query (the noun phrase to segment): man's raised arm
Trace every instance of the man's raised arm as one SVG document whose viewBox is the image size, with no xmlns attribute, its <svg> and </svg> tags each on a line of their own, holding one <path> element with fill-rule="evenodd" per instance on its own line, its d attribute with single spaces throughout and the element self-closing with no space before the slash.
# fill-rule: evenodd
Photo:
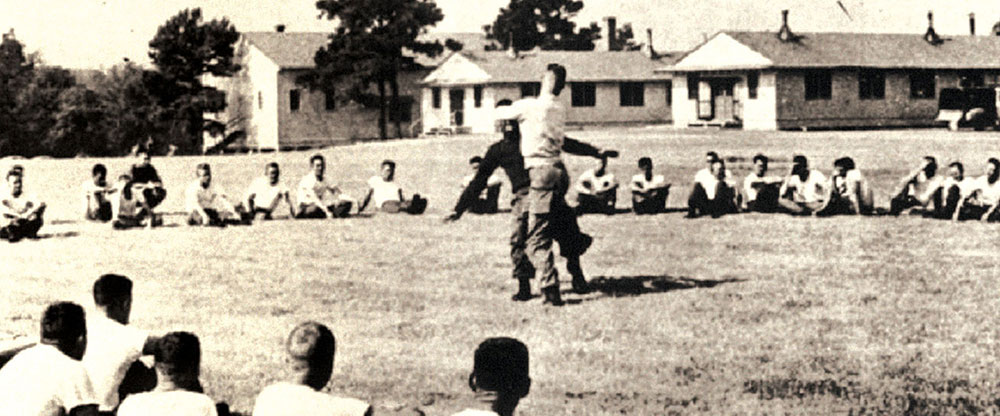
<svg viewBox="0 0 1000 416">
<path fill-rule="evenodd" d="M 603 150 L 587 143 L 582 142 L 567 136 L 568 137 L 564 137 L 562 149 L 564 151 L 571 154 L 583 156 L 588 156 L 596 158 L 607 157 L 613 158 L 618 156 L 618 151 L 614 150 Z"/>
</svg>

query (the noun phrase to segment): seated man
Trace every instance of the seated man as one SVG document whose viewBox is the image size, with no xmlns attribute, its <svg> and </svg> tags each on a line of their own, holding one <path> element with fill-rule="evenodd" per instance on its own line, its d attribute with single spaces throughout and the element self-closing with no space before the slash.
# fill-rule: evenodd
<svg viewBox="0 0 1000 416">
<path fill-rule="evenodd" d="M 686 218 L 695 218 L 702 215 L 711 215 L 714 219 L 726 214 L 738 212 L 739 203 L 739 196 L 735 184 L 731 183 L 731 176 L 727 173 L 723 159 L 715 158 L 710 167 L 710 176 L 696 176 L 694 186 L 688 201 L 688 213 Z"/>
<path fill-rule="evenodd" d="M 478 214 L 490 214 L 498 212 L 498 203 L 502 182 L 501 178 L 496 175 L 491 175 L 488 179 L 485 188 L 476 200 L 472 201 L 469 207 L 467 211 Z M 479 156 L 474 156 L 469 161 L 472 172 L 463 178 L 462 187 L 463 190 L 469 186 L 479 169 L 483 159 Z"/>
<path fill-rule="evenodd" d="M 140 150 L 136 153 L 139 160 L 137 164 L 133 165 L 129 174 L 132 181 L 132 186 L 139 203 L 153 220 L 150 225 L 155 226 L 159 220 L 154 210 L 165 198 L 167 193 L 159 176 L 156 170 L 151 164 L 151 158 L 148 150 Z"/>
<path fill-rule="evenodd" d="M 157 382 L 153 391 L 134 394 L 124 399 L 118 409 L 117 416 L 167 416 L 180 415 L 217 416 L 216 405 L 210 397 L 202 393 L 203 389 L 199 380 L 201 351 L 198 338 L 189 332 L 172 332 L 165 335 L 157 344 L 154 355 Z"/>
<path fill-rule="evenodd" d="M 653 161 L 648 157 L 643 157 L 638 160 L 637 164 L 640 173 L 633 176 L 630 184 L 630 188 L 632 195 L 632 202 L 633 212 L 638 215 L 645 214 L 655 214 L 664 212 L 671 184 L 666 183 L 663 175 L 653 175 Z"/>
<path fill-rule="evenodd" d="M 107 168 L 102 164 L 95 164 L 92 169 L 92 178 L 83 182 L 82 188 L 84 195 L 84 216 L 87 220 L 103 222 L 107 222 L 111 220 L 113 216 L 112 204 L 109 196 L 117 191 L 114 187 L 109 186 L 107 182 Z"/>
<path fill-rule="evenodd" d="M 824 198 L 827 194 L 826 185 L 827 179 L 819 170 L 809 169 L 807 158 L 801 155 L 796 155 L 793 159 L 793 165 L 790 173 L 785 179 L 779 191 L 779 205 L 788 212 L 794 215 L 809 215 L 816 212 L 825 205 Z"/>
<path fill-rule="evenodd" d="M 298 185 L 297 200 L 298 207 L 296 218 L 342 218 L 348 216 L 353 203 L 351 199 L 342 194 L 339 188 L 325 177 L 325 160 L 322 155 L 316 154 L 310 158 L 310 164 L 312 168 L 312 172 L 304 176 Z"/>
<path fill-rule="evenodd" d="M 983 221 L 983 222 L 1000 220 L 997 209 L 1000 204 L 1000 159 L 990 158 L 987 164 L 985 174 L 975 180 L 970 192 L 964 198 L 960 198 L 956 211 L 953 215 L 953 219 L 960 220 L 970 219 Z"/>
<path fill-rule="evenodd" d="M 213 186 L 210 166 L 206 163 L 200 163 L 197 167 L 198 179 L 189 185 L 185 192 L 186 210 L 189 214 L 188 225 L 211 226 L 222 227 L 228 225 L 248 224 L 251 219 L 243 210 L 241 206 L 237 207 L 227 200 L 226 196 Z"/>
<path fill-rule="evenodd" d="M 370 201 L 374 200 L 374 207 L 382 212 L 393 213 L 404 212 L 415 215 L 422 214 L 427 206 L 427 201 L 418 194 L 414 194 L 411 200 L 405 200 L 401 187 L 393 181 L 395 172 L 395 162 L 386 159 L 381 165 L 380 176 L 372 176 L 368 181 L 369 188 L 358 210 L 359 214 L 365 209 Z"/>
<path fill-rule="evenodd" d="M 469 385 L 479 402 L 490 409 L 468 409 L 455 414 L 455 416 L 511 416 L 522 398 L 526 397 L 530 390 L 531 380 L 529 376 L 529 353 L 527 347 L 520 341 L 512 338 L 498 337 L 486 339 L 479 345 L 474 354 L 473 370 L 469 378 Z"/>
<path fill-rule="evenodd" d="M 80 361 L 87 346 L 87 332 L 84 310 L 78 305 L 68 302 L 58 302 L 47 307 L 41 320 L 41 338 L 39 344 L 21 351 L 0 369 L 0 415 L 58 416 L 98 416 L 98 402 L 86 369 Z"/>
<path fill-rule="evenodd" d="M 336 349 L 336 341 L 331 331 L 324 325 L 314 322 L 307 322 L 297 326 L 288 337 L 286 347 L 292 377 L 289 381 L 272 384 L 261 391 L 256 400 L 252 415 L 257 416 L 339 415 L 364 416 L 373 414 L 370 405 L 357 399 L 337 397 L 322 391 L 329 381 L 332 374 Z"/>
<path fill-rule="evenodd" d="M 7 175 L 8 192 L 0 196 L 0 233 L 0 239 L 6 239 L 11 242 L 16 242 L 24 238 L 38 238 L 38 232 L 43 224 L 43 217 L 46 205 L 25 192 L 23 188 L 22 173 L 12 169 Z"/>
<path fill-rule="evenodd" d="M 938 166 L 933 156 L 925 156 L 922 163 L 919 167 L 902 179 L 900 188 L 891 199 L 889 215 L 899 215 L 907 210 L 913 209 L 918 213 L 940 217 L 946 217 L 939 212 L 944 208 L 943 199 L 944 197 L 941 186 L 944 178 L 937 174 Z"/>
<path fill-rule="evenodd" d="M 966 198 L 972 195 L 978 184 L 976 180 L 964 176 L 964 166 L 961 162 L 955 161 L 948 165 L 948 176 L 942 183 L 942 193 L 944 196 L 944 208 L 936 218 L 958 220 L 958 205 Z"/>
<path fill-rule="evenodd" d="M 286 202 L 291 217 L 295 218 L 295 211 L 294 206 L 291 202 L 289 189 L 280 182 L 280 177 L 279 164 L 272 162 L 267 165 L 265 176 L 257 178 L 253 181 L 248 189 L 245 200 L 248 212 L 256 219 L 270 220 L 278 205 L 282 200 Z"/>
<path fill-rule="evenodd" d="M 618 187 L 614 174 L 607 170 L 607 157 L 597 158 L 598 164 L 597 168 L 588 169 L 579 178 L 575 187 L 578 202 L 577 213 L 597 213 L 614 214 Z"/>
<path fill-rule="evenodd" d="M 141 227 L 145 226 L 152 227 L 162 224 L 159 216 L 155 220 L 148 215 L 148 212 L 140 201 L 141 198 L 135 190 L 130 176 L 126 174 L 120 176 L 117 185 L 119 197 L 114 200 L 112 226 L 116 229 L 124 229 Z"/>
<path fill-rule="evenodd" d="M 783 179 L 777 176 L 767 176 L 769 159 L 764 154 L 758 154 L 753 157 L 753 161 L 755 170 L 747 175 L 744 180 L 743 193 L 745 200 L 746 210 L 752 212 L 770 213 L 777 212 L 779 207 L 778 203 L 780 187 Z"/>
<path fill-rule="evenodd" d="M 852 158 L 848 157 L 843 157 L 834 161 L 834 171 L 827 185 L 827 196 L 824 207 L 818 210 L 816 214 L 821 216 L 838 215 L 871 215 L 873 208 L 873 198 L 871 189 L 867 181 L 856 167 Z"/>
</svg>

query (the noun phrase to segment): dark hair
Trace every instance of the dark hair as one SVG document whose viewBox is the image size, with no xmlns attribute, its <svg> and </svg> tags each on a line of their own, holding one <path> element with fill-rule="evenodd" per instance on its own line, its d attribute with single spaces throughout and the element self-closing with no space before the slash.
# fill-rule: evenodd
<svg viewBox="0 0 1000 416">
<path fill-rule="evenodd" d="M 477 164 L 482 162 L 482 157 L 477 155 L 478 156 L 474 156 L 469 159 L 469 164 L 473 164 L 475 163 Z"/>
<path fill-rule="evenodd" d="M 524 390 L 529 381 L 529 353 L 527 347 L 519 340 L 506 337 L 498 337 L 485 339 L 474 352 L 474 368 L 470 380 L 470 388 L 482 390 L 504 392 L 516 392 Z"/>
<path fill-rule="evenodd" d="M 16 164 L 12 166 L 11 170 L 19 173 L 23 173 L 24 169 L 23 165 L 17 164 Z"/>
<path fill-rule="evenodd" d="M 106 175 L 107 173 L 107 168 L 102 164 L 98 163 L 93 166 L 92 171 L 92 176 L 100 173 Z"/>
<path fill-rule="evenodd" d="M 755 163 L 758 161 L 762 161 L 766 167 L 769 161 L 768 157 L 762 154 L 758 153 L 753 157 L 752 162 Z"/>
<path fill-rule="evenodd" d="M 552 72 L 555 76 L 555 82 L 553 86 L 551 91 L 553 95 L 559 95 L 565 86 L 566 80 L 566 69 L 562 65 L 555 63 L 550 63 L 547 67 L 547 71 Z"/>
<path fill-rule="evenodd" d="M 795 155 L 793 158 L 793 165 L 807 165 L 808 163 L 807 158 L 803 155 Z"/>
<path fill-rule="evenodd" d="M 389 166 L 390 168 L 394 170 L 396 165 L 394 161 L 387 159 L 385 160 L 383 160 L 380 166 Z"/>
<path fill-rule="evenodd" d="M 848 157 L 841 157 L 843 158 L 836 159 L 833 164 L 836 167 L 840 167 L 846 170 L 851 170 L 855 169 L 855 164 L 852 158 Z"/>
<path fill-rule="evenodd" d="M 309 160 L 311 166 L 316 160 L 318 160 L 323 161 L 325 164 L 325 160 L 323 156 L 319 154 L 313 154 L 315 155 L 311 156 Z"/>
<path fill-rule="evenodd" d="M 949 167 L 953 167 L 958 169 L 960 173 L 963 173 L 964 175 L 964 167 L 962 163 L 958 161 L 956 161 L 949 164 Z"/>
<path fill-rule="evenodd" d="M 172 332 L 167 334 L 159 340 L 154 354 L 156 366 L 161 369 L 167 374 L 172 375 L 199 369 L 201 355 L 199 339 L 194 334 L 187 332 Z"/>
<path fill-rule="evenodd" d="M 1000 160 L 991 157 L 991 158 L 988 159 L 988 163 L 992 164 L 999 172 L 1000 170 Z"/>
<path fill-rule="evenodd" d="M 706 157 L 708 157 L 712 159 L 713 161 L 715 160 L 719 160 L 720 158 L 718 154 L 714 151 L 710 151 L 706 153 Z"/>
<path fill-rule="evenodd" d="M 637 166 L 640 168 L 648 167 L 652 168 L 652 162 L 651 158 L 647 157 L 641 157 L 638 161 Z"/>
<path fill-rule="evenodd" d="M 335 353 L 336 347 L 336 340 L 331 330 L 326 326 L 316 322 L 311 321 L 300 324 L 291 331 L 286 342 L 286 349 L 292 359 L 310 363 L 325 362 L 332 359 Z"/>
<path fill-rule="evenodd" d="M 96 280 L 93 286 L 93 296 L 96 305 L 103 306 L 109 305 L 115 302 L 125 300 L 131 296 L 133 284 L 131 280 L 124 276 L 115 274 L 105 274 Z"/>
<path fill-rule="evenodd" d="M 279 169 L 279 166 L 277 162 L 271 162 L 266 165 L 266 170 L 272 168 Z"/>
<path fill-rule="evenodd" d="M 211 172 L 210 164 L 202 162 L 204 163 L 198 163 L 196 170 L 199 171 L 206 170 L 204 171 Z"/>
<path fill-rule="evenodd" d="M 71 302 L 58 302 L 48 306 L 44 312 L 41 323 L 41 335 L 42 339 L 56 341 L 62 343 L 76 340 L 82 335 L 86 334 L 85 314 L 83 308 L 76 304 Z"/>
<path fill-rule="evenodd" d="M 13 168 L 8 171 L 6 178 L 8 180 L 13 176 L 20 178 L 23 177 L 23 172 L 20 170 L 15 169 L 17 168 Z"/>
</svg>

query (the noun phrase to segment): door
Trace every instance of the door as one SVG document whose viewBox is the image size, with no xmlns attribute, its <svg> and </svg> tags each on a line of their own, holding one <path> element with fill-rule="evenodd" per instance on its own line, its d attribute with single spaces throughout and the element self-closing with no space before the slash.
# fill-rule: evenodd
<svg viewBox="0 0 1000 416">
<path fill-rule="evenodd" d="M 712 94 L 715 111 L 715 119 L 719 121 L 729 121 L 734 120 L 734 86 L 732 82 L 724 81 L 720 81 L 712 84 Z"/>
<path fill-rule="evenodd" d="M 464 105 L 465 89 L 451 89 L 449 92 L 450 103 L 451 121 L 452 126 L 464 126 Z"/>
</svg>

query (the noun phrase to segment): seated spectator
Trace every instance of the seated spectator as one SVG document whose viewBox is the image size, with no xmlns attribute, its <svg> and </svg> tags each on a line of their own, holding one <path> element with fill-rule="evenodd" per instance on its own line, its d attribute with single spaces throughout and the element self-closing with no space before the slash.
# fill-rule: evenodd
<svg viewBox="0 0 1000 416">
<path fill-rule="evenodd" d="M 972 178 L 964 177 L 964 165 L 960 162 L 956 161 L 949 164 L 948 177 L 942 182 L 942 193 L 944 196 L 944 208 L 936 218 L 957 220 L 959 218 L 955 214 L 959 212 L 958 207 L 962 200 L 972 195 L 976 189 L 977 181 Z"/>
<path fill-rule="evenodd" d="M 133 394 L 123 400 L 117 412 L 117 416 L 170 416 L 181 415 L 218 416 L 216 405 L 210 397 L 202 393 L 203 389 L 199 380 L 201 351 L 198 338 L 189 332 L 172 332 L 165 335 L 158 343 L 154 354 L 157 383 L 153 391 Z"/>
<path fill-rule="evenodd" d="M 824 207 L 817 211 L 817 215 L 825 216 L 832 215 L 870 215 L 873 210 L 873 197 L 871 189 L 867 181 L 856 167 L 852 157 L 841 157 L 834 162 L 834 171 L 827 184 L 828 192 Z"/>
<path fill-rule="evenodd" d="M 487 181 L 485 188 L 476 200 L 472 201 L 470 206 L 468 207 L 468 211 L 477 214 L 490 214 L 498 212 L 498 203 L 502 182 L 501 178 L 496 175 L 490 175 Z M 463 190 L 470 185 L 478 172 L 483 159 L 479 156 L 474 156 L 469 161 L 472 172 L 463 178 L 462 185 Z"/>
<path fill-rule="evenodd" d="M 38 232 L 43 224 L 43 217 L 46 205 L 24 191 L 22 177 L 23 173 L 12 169 L 7 175 L 8 192 L 0 196 L 0 233 L 0 239 L 6 239 L 11 242 L 16 242 L 24 238 L 38 238 Z"/>
<path fill-rule="evenodd" d="M 416 194 L 409 200 L 405 199 L 401 187 L 394 182 L 395 162 L 386 160 L 381 163 L 380 176 L 372 176 L 368 181 L 369 188 L 358 210 L 359 214 L 365 209 L 370 201 L 374 201 L 374 207 L 382 212 L 393 213 L 404 212 L 415 215 L 422 214 L 427 206 L 427 200 Z"/>
<path fill-rule="evenodd" d="M 342 218 L 348 216 L 354 201 L 341 193 L 340 189 L 325 177 L 325 160 L 322 155 L 316 154 L 310 158 L 312 172 L 304 176 L 298 185 L 297 200 L 298 207 L 296 218 Z"/>
<path fill-rule="evenodd" d="M 1000 159 L 990 158 L 987 164 L 985 174 L 974 181 L 967 196 L 960 199 L 952 218 L 959 220 L 966 220 L 995 221 L 1000 220 L 1000 215 L 997 214 L 997 209 L 1000 204 Z"/>
<path fill-rule="evenodd" d="M 14 164 L 5 172 L 15 172 L 21 175 L 23 182 L 24 176 L 24 167 L 19 164 Z M 5 177 L 4 181 L 0 182 L 0 195 L 4 195 L 9 194 L 10 190 Z"/>
<path fill-rule="evenodd" d="M 469 385 L 479 402 L 490 409 L 468 409 L 455 414 L 455 416 L 511 416 L 522 398 L 526 397 L 530 390 L 531 380 L 529 376 L 529 353 L 527 347 L 520 341 L 512 338 L 498 337 L 487 339 L 480 344 L 474 354 L 473 370 L 469 377 Z"/>
<path fill-rule="evenodd" d="M 632 195 L 632 202 L 633 212 L 638 215 L 645 214 L 655 214 L 664 212 L 671 184 L 667 183 L 663 175 L 653 175 L 653 161 L 648 157 L 643 157 L 638 160 L 637 166 L 640 172 L 632 177 L 630 188 Z"/>
<path fill-rule="evenodd" d="M 157 171 L 151 164 L 151 158 L 148 150 L 140 150 L 136 153 L 139 160 L 137 164 L 133 165 L 129 174 L 132 182 L 132 187 L 138 202 L 152 219 L 151 226 L 156 226 L 159 221 L 154 209 L 165 199 L 167 193 L 159 176 Z"/>
<path fill-rule="evenodd" d="M 295 215 L 294 205 L 291 203 L 289 190 L 285 185 L 280 182 L 280 175 L 279 164 L 272 162 L 267 165 L 265 176 L 257 178 L 253 181 L 248 189 L 245 200 L 248 212 L 256 219 L 270 220 L 279 203 L 284 200 L 288 207 L 290 216 L 294 219 Z"/>
<path fill-rule="evenodd" d="M 819 170 L 809 169 L 807 158 L 801 155 L 796 155 L 793 159 L 793 164 L 790 174 L 785 178 L 779 191 L 779 205 L 785 210 L 794 215 L 810 215 L 822 208 L 825 204 L 824 198 L 828 192 L 826 188 L 827 179 Z"/>
<path fill-rule="evenodd" d="M 126 174 L 120 176 L 117 185 L 119 197 L 114 200 L 112 226 L 116 229 L 123 229 L 143 227 L 145 226 L 152 227 L 163 224 L 158 216 L 156 219 L 149 217 L 148 212 L 140 202 L 140 198 L 135 190 L 130 176 Z"/>
<path fill-rule="evenodd" d="M 84 310 L 78 305 L 68 302 L 58 302 L 47 307 L 41 320 L 41 338 L 39 343 L 20 352 L 0 369 L 0 415 L 56 416 L 98 416 L 98 402 L 86 369 L 80 361 L 87 346 L 87 332 Z"/>
<path fill-rule="evenodd" d="M 339 415 L 349 416 L 372 415 L 371 405 L 356 399 L 333 396 L 322 391 L 329 381 L 333 371 L 336 342 L 333 333 L 324 325 L 314 322 L 307 322 L 297 326 L 288 337 L 286 344 L 288 360 L 292 375 L 289 381 L 276 383 L 264 388 L 257 397 L 253 411 L 253 416 Z"/>
<path fill-rule="evenodd" d="M 740 205 L 738 193 L 735 184 L 731 182 L 731 176 L 726 170 L 724 161 L 716 157 L 710 168 L 710 176 L 696 176 L 694 186 L 688 201 L 688 211 L 687 218 L 694 218 L 704 215 L 711 215 L 714 219 L 723 215 L 737 212 Z"/>
<path fill-rule="evenodd" d="M 206 163 L 202 163 L 197 166 L 198 180 L 191 183 L 186 190 L 185 196 L 186 204 L 186 210 L 189 214 L 188 225 L 209 226 L 215 226 L 222 227 L 228 225 L 249 224 L 250 218 L 241 207 L 234 206 L 212 183 L 211 167 Z"/>
<path fill-rule="evenodd" d="M 110 200 L 110 195 L 118 191 L 107 183 L 107 168 L 102 164 L 95 164 L 92 169 L 92 178 L 83 182 L 82 188 L 84 195 L 84 215 L 87 220 L 103 222 L 107 222 L 111 220 L 113 216 L 112 204 Z"/>
<path fill-rule="evenodd" d="M 919 167 L 902 179 L 900 188 L 894 194 L 890 202 L 889 215 L 899 215 L 905 211 L 912 210 L 918 213 L 940 217 L 947 217 L 940 212 L 944 208 L 942 188 L 941 188 L 944 178 L 937 174 L 938 166 L 933 156 L 925 156 L 922 163 Z"/>
<path fill-rule="evenodd" d="M 579 177 L 575 187 L 578 202 L 577 213 L 597 213 L 614 214 L 617 196 L 618 184 L 614 175 L 607 170 L 607 157 L 597 158 L 598 164 L 597 168 L 588 169 Z"/>
<path fill-rule="evenodd" d="M 152 338 L 144 331 L 128 326 L 132 302 L 132 281 L 125 276 L 110 274 L 101 276 L 93 285 L 93 296 L 97 313 L 87 315 L 88 345 L 81 361 L 87 370 L 99 403 L 99 411 L 112 413 L 119 404 L 119 391 L 124 390 L 131 393 L 150 390 L 155 384 L 155 374 L 138 360 L 144 355 L 151 355 L 155 352 L 156 338 Z M 131 371 L 133 377 L 126 381 L 126 374 Z"/>
<path fill-rule="evenodd" d="M 779 196 L 779 192 L 783 178 L 776 176 L 767 176 L 769 159 L 764 154 L 758 154 L 753 157 L 753 161 L 755 170 L 747 175 L 744 180 L 743 191 L 745 202 L 746 210 L 752 212 L 770 213 L 777 212 L 779 208 L 778 202 Z"/>
</svg>

